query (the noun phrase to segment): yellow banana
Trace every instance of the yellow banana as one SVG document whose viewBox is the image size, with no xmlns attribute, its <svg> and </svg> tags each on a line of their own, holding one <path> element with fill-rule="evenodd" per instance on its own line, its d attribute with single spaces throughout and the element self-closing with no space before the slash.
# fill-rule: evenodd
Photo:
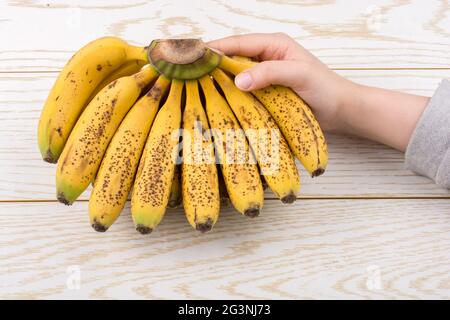
<svg viewBox="0 0 450 320">
<path fill-rule="evenodd" d="M 196 80 L 186 81 L 186 104 L 183 116 L 183 144 L 182 183 L 182 189 L 183 205 L 188 222 L 197 230 L 204 232 L 210 231 L 218 219 L 220 207 L 220 198 L 217 171 L 215 160 L 213 144 L 210 136 L 205 133 L 208 128 L 207 118 L 202 106 L 199 93 L 198 83 Z"/>
<path fill-rule="evenodd" d="M 294 159 L 288 146 L 273 119 L 267 111 L 256 98 L 249 93 L 240 91 L 234 84 L 234 83 L 221 69 L 216 69 L 211 73 L 222 89 L 232 110 L 239 121 L 241 126 L 246 132 L 250 146 L 255 155 L 265 179 L 268 185 L 275 194 L 280 198 L 283 203 L 291 203 L 296 200 L 296 196 L 300 188 L 300 180 Z"/>
<path fill-rule="evenodd" d="M 105 87 L 112 82 L 122 77 L 132 75 L 138 72 L 142 67 L 148 63 L 147 61 L 143 60 L 132 60 L 126 62 L 104 79 L 95 89 L 87 101 L 90 102 L 97 94 L 99 92 Z"/>
<path fill-rule="evenodd" d="M 131 46 L 121 39 L 113 37 L 104 37 L 91 42 L 79 50 L 68 62 L 59 75 L 49 94 L 42 111 L 38 127 L 38 144 L 43 159 L 48 162 L 56 163 L 73 128 L 81 112 L 86 105 L 91 94 L 100 83 L 110 74 L 128 60 L 147 60 L 146 53 L 146 48 Z"/>
<path fill-rule="evenodd" d="M 131 209 L 132 215 L 137 231 L 143 234 L 148 234 L 158 225 L 165 213 L 168 202 L 176 164 L 177 148 L 179 136 L 177 135 L 181 122 L 181 102 L 184 83 L 177 80 L 172 80 L 169 95 L 165 103 L 160 109 L 155 119 L 149 134 L 136 176 L 131 199 Z"/>
<path fill-rule="evenodd" d="M 231 109 L 226 101 L 220 94 L 215 87 L 209 75 L 200 78 L 200 82 L 205 96 L 206 104 L 206 110 L 208 118 L 214 137 L 215 148 L 221 165 L 222 173 L 228 195 L 232 203 L 236 210 L 248 216 L 253 217 L 259 215 L 260 210 L 263 206 L 264 198 L 264 193 L 257 165 L 253 155 L 249 148 L 245 135 Z"/>
<path fill-rule="evenodd" d="M 149 66 L 133 76 L 120 78 L 107 86 L 94 97 L 80 117 L 68 139 L 65 147 L 58 162 L 56 177 L 57 193 L 58 200 L 66 204 L 71 204 L 84 191 L 91 181 L 99 166 L 106 149 L 120 123 L 130 108 L 138 98 L 141 92 L 157 75 L 156 70 Z"/>
<path fill-rule="evenodd" d="M 182 200 L 181 187 L 181 180 L 180 165 L 176 165 L 175 168 L 174 176 L 173 181 L 171 187 L 169 199 L 168 204 L 168 208 L 176 208 L 180 205 Z"/>
<path fill-rule="evenodd" d="M 96 231 L 104 232 L 111 226 L 120 214 L 125 204 L 132 185 L 138 164 L 154 118 L 158 110 L 160 101 L 170 84 L 169 80 L 161 75 L 148 93 L 139 99 L 136 103 L 130 110 L 120 125 L 111 141 L 103 158 L 89 201 L 89 212 L 91 224 Z"/>
<path fill-rule="evenodd" d="M 267 109 L 270 113 L 282 132 L 295 156 L 297 157 L 305 168 L 313 177 L 321 175 L 325 171 L 328 161 L 328 156 L 327 145 L 322 131 L 309 106 L 294 92 L 289 88 L 281 86 L 271 86 L 258 90 L 252 92 Z M 257 64 L 244 58 L 233 59 L 223 55 L 220 65 L 221 68 L 236 75 L 237 74 Z"/>
</svg>

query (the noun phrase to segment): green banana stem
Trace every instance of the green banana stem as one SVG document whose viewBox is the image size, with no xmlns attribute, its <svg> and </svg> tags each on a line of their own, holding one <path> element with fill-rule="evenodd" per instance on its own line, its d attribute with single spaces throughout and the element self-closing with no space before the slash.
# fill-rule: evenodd
<svg viewBox="0 0 450 320">
<path fill-rule="evenodd" d="M 153 40 L 148 49 L 148 60 L 158 71 L 169 79 L 188 80 L 193 80 L 201 77 L 215 69 L 220 63 L 221 59 L 221 55 L 212 49 L 207 47 L 203 41 L 199 39 L 171 39 L 161 40 Z"/>
</svg>

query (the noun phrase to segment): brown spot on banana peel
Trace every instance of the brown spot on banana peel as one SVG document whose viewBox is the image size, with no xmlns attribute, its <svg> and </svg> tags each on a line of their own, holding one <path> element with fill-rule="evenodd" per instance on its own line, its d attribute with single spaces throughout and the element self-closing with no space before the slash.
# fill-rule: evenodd
<svg viewBox="0 0 450 320">
<path fill-rule="evenodd" d="M 99 126 L 97 131 L 95 132 L 95 136 L 98 138 L 102 137 L 104 132 L 104 126 Z"/>
<path fill-rule="evenodd" d="M 63 173 L 65 165 L 66 165 L 70 157 L 71 151 L 73 147 L 73 144 L 69 146 L 69 149 L 66 156 L 63 160 L 63 163 L 61 164 L 60 173 Z"/>
<path fill-rule="evenodd" d="M 102 65 L 98 64 L 96 68 L 96 70 L 100 72 L 102 69 Z"/>
<path fill-rule="evenodd" d="M 117 80 L 114 80 L 113 82 L 108 85 L 108 89 L 111 89 L 115 87 L 117 83 Z"/>
<path fill-rule="evenodd" d="M 163 93 L 163 90 L 159 87 L 156 85 L 155 85 L 147 92 L 146 96 L 150 98 L 154 98 L 152 99 L 155 101 L 161 100 L 160 99 Z"/>
<path fill-rule="evenodd" d="M 140 224 L 139 223 L 136 227 L 136 230 L 140 233 L 144 235 L 146 234 L 150 234 L 153 230 L 153 229 L 147 226 Z"/>
</svg>

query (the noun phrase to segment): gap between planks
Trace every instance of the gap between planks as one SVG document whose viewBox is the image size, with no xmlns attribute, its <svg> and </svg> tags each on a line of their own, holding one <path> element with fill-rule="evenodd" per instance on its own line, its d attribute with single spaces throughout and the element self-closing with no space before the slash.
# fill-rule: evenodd
<svg viewBox="0 0 450 320">
<path fill-rule="evenodd" d="M 336 71 L 433 71 L 433 70 L 437 71 L 441 71 L 450 70 L 450 67 L 372 67 L 365 68 L 363 67 L 357 67 L 353 68 L 349 67 L 347 68 L 330 68 L 331 70 Z M 29 71 L 19 70 L 0 70 L 0 74 L 14 74 L 12 73 L 21 74 L 30 74 L 28 73 L 37 74 L 55 74 L 60 73 L 62 69 L 57 70 L 38 70 L 34 71 L 30 70 Z"/>
<path fill-rule="evenodd" d="M 449 199 L 450 201 L 450 196 L 323 196 L 319 197 L 315 196 L 306 196 L 297 198 L 297 201 L 310 200 L 442 200 Z M 13 200 L 0 200 L 0 204 L 3 203 L 59 203 L 59 200 L 43 199 L 29 199 L 19 200 L 15 199 Z M 279 201 L 279 199 L 270 197 L 263 200 L 272 201 Z M 81 199 L 74 202 L 89 202 L 89 199 Z M 126 201 L 129 202 L 130 200 Z"/>
</svg>

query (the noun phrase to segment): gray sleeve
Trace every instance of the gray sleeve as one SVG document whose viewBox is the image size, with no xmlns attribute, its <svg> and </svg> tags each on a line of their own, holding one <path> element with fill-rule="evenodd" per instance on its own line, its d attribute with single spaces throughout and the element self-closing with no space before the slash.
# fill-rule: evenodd
<svg viewBox="0 0 450 320">
<path fill-rule="evenodd" d="M 405 154 L 405 163 L 408 168 L 420 174 L 428 177 L 432 179 L 439 185 L 450 190 L 450 81 L 443 80 L 434 94 L 419 121 L 412 135 Z"/>
</svg>

